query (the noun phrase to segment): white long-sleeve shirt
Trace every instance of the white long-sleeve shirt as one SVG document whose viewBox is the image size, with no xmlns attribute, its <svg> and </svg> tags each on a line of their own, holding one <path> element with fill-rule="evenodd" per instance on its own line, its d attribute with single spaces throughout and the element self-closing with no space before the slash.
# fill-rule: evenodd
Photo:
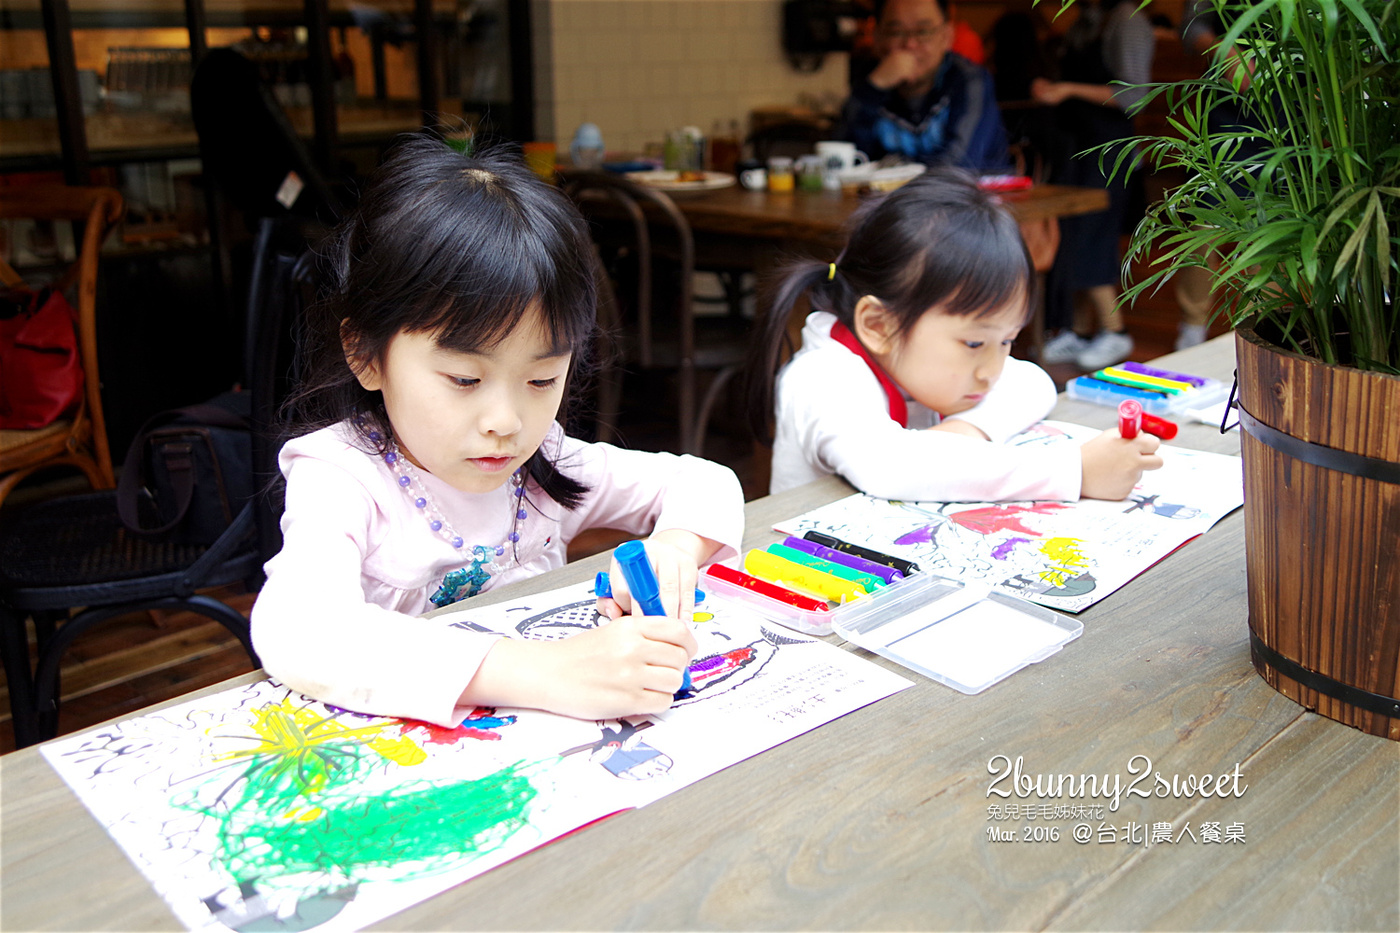
<svg viewBox="0 0 1400 933">
<path fill-rule="evenodd" d="M 923 430 L 940 422 L 939 414 L 906 397 L 908 428 L 891 418 L 887 396 L 867 361 L 830 337 L 835 316 L 821 311 L 808 316 L 802 334 L 802 347 L 776 377 L 776 426 L 770 492 L 781 492 L 830 474 L 839 474 L 862 492 L 889 499 L 952 501 L 990 501 L 1028 499 L 1078 499 L 1082 467 L 1078 447 L 1025 449 L 1004 444 L 1009 438 L 1044 418 L 1057 399 L 1053 381 L 1037 365 L 1009 358 L 1001 377 L 978 406 L 955 416 L 981 429 L 991 442 L 947 432 Z"/>
<path fill-rule="evenodd" d="M 282 521 L 284 549 L 266 565 L 267 580 L 252 610 L 252 635 L 263 666 L 273 677 L 304 694 L 356 711 L 454 725 L 469 711 L 455 705 L 497 637 L 468 631 L 418 615 L 435 607 L 428 601 L 447 573 L 471 563 L 471 546 L 507 544 L 516 509 L 512 484 L 485 494 L 463 493 L 421 470 L 420 477 L 449 526 L 466 540 L 461 552 L 435 532 L 383 459 L 356 446 L 351 429 L 344 423 L 298 438 L 284 445 L 278 460 L 286 481 L 286 507 Z M 565 474 L 591 488 L 579 508 L 569 511 L 527 483 L 527 519 L 516 524 L 518 560 L 492 577 L 485 590 L 564 565 L 568 541 L 587 528 L 608 527 L 639 535 L 676 527 L 722 543 L 714 561 L 737 555 L 743 532 L 743 494 L 731 470 L 695 457 L 625 450 L 566 437 L 556 423 L 543 444 Z"/>
</svg>

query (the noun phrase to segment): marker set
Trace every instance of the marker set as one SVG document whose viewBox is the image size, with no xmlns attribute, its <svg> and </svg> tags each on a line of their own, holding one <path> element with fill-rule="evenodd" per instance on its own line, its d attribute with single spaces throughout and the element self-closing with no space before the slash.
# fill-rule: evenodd
<svg viewBox="0 0 1400 933">
<path fill-rule="evenodd" d="M 739 569 L 719 564 L 707 568 L 702 586 L 715 594 L 744 603 L 769 619 L 807 633 L 822 635 L 832 633 L 834 620 L 849 606 L 881 599 L 891 592 L 901 590 L 911 574 L 917 574 L 919 568 L 912 562 L 845 542 L 817 532 L 808 532 L 803 538 L 789 537 L 783 542 L 747 552 Z"/>
<path fill-rule="evenodd" d="M 1017 598 L 926 573 L 913 563 L 810 530 L 801 538 L 789 537 L 782 543 L 747 552 L 743 571 L 719 563 L 706 568 L 696 602 L 708 595 L 745 605 L 769 620 L 812 635 L 835 635 L 966 694 L 976 694 L 1025 666 L 1052 655 L 1082 632 L 1082 623 Z M 649 614 L 661 614 L 658 587 L 641 542 L 628 542 L 614 551 L 618 564 L 641 608 Z M 596 575 L 597 595 L 612 595 L 607 572 Z M 690 674 L 687 670 L 677 700 L 692 694 Z"/>
<path fill-rule="evenodd" d="M 1125 362 L 1072 380 L 1066 385 L 1066 392 L 1071 398 L 1115 407 L 1125 400 L 1133 400 L 1140 404 L 1144 411 L 1157 415 L 1179 414 L 1216 404 L 1226 399 L 1229 387 L 1216 380 L 1162 369 L 1133 362 Z"/>
</svg>

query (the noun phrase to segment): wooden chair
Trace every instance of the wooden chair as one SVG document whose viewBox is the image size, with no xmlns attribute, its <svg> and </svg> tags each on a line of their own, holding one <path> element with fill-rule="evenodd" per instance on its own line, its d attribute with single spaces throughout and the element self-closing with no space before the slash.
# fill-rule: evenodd
<svg viewBox="0 0 1400 933">
<path fill-rule="evenodd" d="M 567 180 L 565 190 L 591 221 L 602 269 L 599 319 L 605 330 L 612 330 L 619 346 L 611 362 L 605 356 L 598 397 L 599 440 L 610 439 L 615 432 L 620 396 L 620 373 L 615 363 L 644 370 L 673 370 L 677 375 L 679 447 L 683 453 L 702 454 L 710 414 L 723 389 L 745 362 L 749 322 L 730 316 L 700 319 L 693 311 L 694 240 L 689 223 L 670 198 L 661 192 L 607 173 L 586 173 Z M 714 373 L 697 405 L 699 371 L 708 370 Z"/>
<path fill-rule="evenodd" d="M 16 748 L 53 737 L 57 731 L 61 692 L 61 661 L 68 647 L 88 631 L 114 617 L 145 610 L 188 611 L 220 623 L 241 641 L 254 667 L 258 666 L 247 617 L 205 591 L 237 584 L 252 592 L 263 583 L 262 566 L 279 550 L 279 494 L 270 481 L 277 473 L 273 418 L 290 379 L 292 338 L 315 283 L 303 261 L 309 250 L 299 221 L 294 218 L 264 219 L 259 228 L 247 307 L 245 343 L 252 349 L 244 375 L 251 413 L 253 497 L 245 502 L 228 528 L 207 546 L 132 534 L 120 520 L 115 493 L 102 491 L 50 499 L 15 508 L 0 525 L 0 658 L 7 680 Z M 31 620 L 38 661 L 32 660 L 29 629 Z"/>
<path fill-rule="evenodd" d="M 26 477 L 42 468 L 64 464 L 80 468 L 94 489 L 113 489 L 115 482 L 102 407 L 96 337 L 96 296 L 100 246 L 124 213 L 123 199 L 116 190 L 104 187 L 26 186 L 0 189 L 0 218 L 73 221 L 81 223 L 81 247 L 76 260 L 56 283 L 66 291 L 76 290 L 78 321 L 78 341 L 85 379 L 84 396 L 76 411 L 46 427 L 30 430 L 0 430 L 0 503 Z M 25 284 L 23 278 L 7 264 L 0 260 L 0 281 L 11 288 Z"/>
</svg>

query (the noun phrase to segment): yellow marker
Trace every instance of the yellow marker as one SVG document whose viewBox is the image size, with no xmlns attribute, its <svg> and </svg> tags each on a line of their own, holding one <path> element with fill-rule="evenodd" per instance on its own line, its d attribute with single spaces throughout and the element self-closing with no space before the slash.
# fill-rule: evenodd
<svg viewBox="0 0 1400 933">
<path fill-rule="evenodd" d="M 1157 377 L 1115 367 L 1108 367 L 1101 371 L 1106 374 L 1124 379 L 1130 379 L 1138 383 L 1183 391 L 1196 388 L 1192 385 L 1184 382 Z"/>
<path fill-rule="evenodd" d="M 765 551 L 755 549 L 748 552 L 744 560 L 745 571 L 764 580 L 791 588 L 797 588 L 839 603 L 843 603 L 867 594 L 867 590 L 861 585 L 809 567 L 805 567 Z"/>
</svg>

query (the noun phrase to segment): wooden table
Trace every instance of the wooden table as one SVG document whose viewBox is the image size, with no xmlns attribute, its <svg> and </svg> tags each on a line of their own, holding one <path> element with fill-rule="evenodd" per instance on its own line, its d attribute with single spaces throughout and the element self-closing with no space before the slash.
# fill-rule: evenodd
<svg viewBox="0 0 1400 933">
<path fill-rule="evenodd" d="M 1397 930 L 1400 923 L 1400 745 L 1310 714 L 1269 688 L 1250 666 L 1247 647 L 1242 514 L 1237 512 L 1080 616 L 1085 633 L 1058 654 L 971 698 L 914 675 L 915 686 L 666 797 L 569 836 L 382 922 L 377 929 L 533 930 L 666 929 L 1221 929 Z M 4 849 L 0 849 L 0 923 L 5 929 L 178 930 L 161 900 L 32 747 L 0 758 Z M 1096 800 L 989 797 L 989 760 L 1022 756 L 1026 774 L 1119 775 L 1126 786 L 1130 759 L 1141 754 L 1164 776 L 1242 771 L 1242 795 L 1223 799 L 1128 798 L 1101 819 L 989 820 L 989 805 L 1104 803 Z M 832 478 L 748 504 L 748 546 L 775 541 L 770 525 L 850 492 L 844 482 Z M 1228 336 L 1162 360 L 1180 369 L 1229 379 L 1234 349 Z M 1138 838 L 1158 822 L 1170 823 L 1173 840 L 1188 824 L 1197 841 L 1152 845 L 1097 841 L 1101 825 L 1135 824 Z M 587 579 L 606 559 L 600 555 L 479 599 L 502 599 Z M 1184 424 L 1178 444 L 1237 454 L 1238 435 Z M 1105 428 L 1115 420 L 1110 409 L 1062 399 L 1053 416 Z M 991 842 L 988 830 L 1058 827 L 1055 842 Z M 1205 822 L 1242 825 L 1244 842 L 1201 843 Z M 1076 823 L 1089 823 L 1094 840 L 1083 845 L 1068 838 Z"/>
<path fill-rule="evenodd" d="M 833 191 L 773 193 L 734 186 L 710 192 L 672 196 L 697 235 L 721 235 L 751 241 L 771 241 L 823 250 L 839 250 L 844 242 L 843 228 L 862 199 Z M 1004 193 L 1000 195 L 1020 224 L 1025 224 L 1103 210 L 1109 205 L 1106 190 L 1054 185 L 1039 185 L 1025 191 Z"/>
</svg>

